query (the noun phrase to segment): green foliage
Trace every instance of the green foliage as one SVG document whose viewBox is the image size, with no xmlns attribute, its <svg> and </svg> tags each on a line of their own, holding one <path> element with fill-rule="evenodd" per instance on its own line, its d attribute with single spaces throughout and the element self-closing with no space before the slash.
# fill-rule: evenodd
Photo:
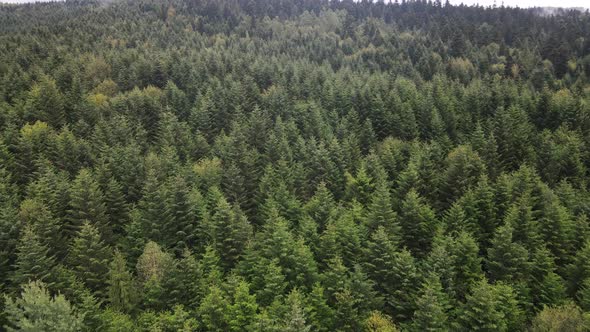
<svg viewBox="0 0 590 332">
<path fill-rule="evenodd" d="M 118 251 L 116 251 L 110 264 L 107 283 L 108 283 L 108 300 L 112 309 L 127 313 L 131 312 L 135 305 L 137 295 L 135 282 L 127 267 L 127 263 L 123 255 Z"/>
<path fill-rule="evenodd" d="M 590 323 L 588 319 L 580 309 L 579 307 L 572 303 L 568 303 L 561 306 L 555 307 L 546 307 L 535 316 L 531 324 L 531 331 L 537 332 L 562 331 L 571 331 L 575 332 L 582 331 L 587 331 Z"/>
<path fill-rule="evenodd" d="M 107 239 L 111 233 L 110 227 L 108 227 L 108 219 L 106 213 L 106 208 L 104 200 L 104 196 L 98 184 L 89 170 L 83 168 L 74 181 L 70 190 L 71 195 L 70 208 L 68 211 L 68 223 L 67 227 L 68 233 L 72 236 L 79 231 L 83 224 L 87 221 L 94 225 Z"/>
<path fill-rule="evenodd" d="M 67 259 L 68 265 L 72 268 L 76 276 L 85 283 L 88 288 L 102 296 L 103 291 L 106 287 L 107 276 L 109 269 L 109 264 L 112 254 L 111 250 L 104 244 L 96 227 L 85 221 L 73 241 Z"/>
<path fill-rule="evenodd" d="M 26 227 L 16 247 L 16 259 L 12 276 L 12 282 L 15 287 L 35 280 L 50 283 L 55 282 L 52 273 L 56 263 L 54 257 L 50 256 L 48 248 L 40 242 L 39 237 L 31 227 Z"/>
<path fill-rule="evenodd" d="M 461 330 L 470 331 L 511 331 L 516 328 L 520 327 L 522 316 L 520 309 L 518 308 L 516 298 L 513 290 L 510 286 L 502 284 L 490 285 L 484 279 L 476 284 L 472 288 L 471 293 L 467 295 L 465 304 L 459 315 L 459 326 Z"/>
<path fill-rule="evenodd" d="M 80 331 L 340 331 L 583 330 L 590 301 L 590 180 L 590 86 L 590 14 L 576 10 L 551 10 L 551 15 L 537 8 L 456 6 L 439 1 L 221 0 L 140 0 L 129 2 L 74 1 L 0 6 L 0 291 L 13 300 L 23 284 L 41 280 L 48 289 L 43 306 L 63 308 Z M 16 329 L 14 299 L 11 308 L 0 307 L 0 325 Z M 73 303 L 67 308 L 60 293 Z"/>
<path fill-rule="evenodd" d="M 229 305 L 228 301 L 224 293 L 217 286 L 213 285 L 210 289 L 208 295 L 203 300 L 198 308 L 198 312 L 204 326 L 209 331 L 229 331 L 229 313 L 228 309 Z"/>
<path fill-rule="evenodd" d="M 420 292 L 420 296 L 416 301 L 416 305 L 417 309 L 414 313 L 413 324 L 412 328 L 416 331 L 441 331 L 449 329 L 448 315 L 449 301 L 446 294 L 443 291 L 440 281 L 436 275 L 433 275 L 428 277 Z"/>
<path fill-rule="evenodd" d="M 418 195 L 416 191 L 410 190 L 401 205 L 400 219 L 403 231 L 403 244 L 416 255 L 423 256 L 430 250 L 433 237 L 437 226 L 437 222 L 435 214 L 431 207 L 425 202 L 423 198 Z"/>
<path fill-rule="evenodd" d="M 5 297 L 5 312 L 7 316 L 8 323 L 5 327 L 7 331 L 61 331 L 65 332 L 72 331 L 79 331 L 82 326 L 84 315 L 76 313 L 76 311 L 63 295 L 50 296 L 44 284 L 38 281 L 32 281 L 22 286 L 22 292 L 18 298 Z"/>
</svg>

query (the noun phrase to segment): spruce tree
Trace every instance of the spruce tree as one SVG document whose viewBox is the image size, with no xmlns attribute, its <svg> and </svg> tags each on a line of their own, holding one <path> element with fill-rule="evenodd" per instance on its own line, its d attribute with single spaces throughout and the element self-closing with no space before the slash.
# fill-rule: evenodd
<svg viewBox="0 0 590 332">
<path fill-rule="evenodd" d="M 242 280 L 238 285 L 233 296 L 233 303 L 228 306 L 229 331 L 254 331 L 254 320 L 256 316 L 258 308 L 255 295 L 251 295 L 248 283 Z"/>
<path fill-rule="evenodd" d="M 115 253 L 109 267 L 108 278 L 107 282 L 108 286 L 108 300 L 112 308 L 121 312 L 129 313 L 135 308 L 137 297 L 135 280 L 127 267 L 127 263 L 124 256 L 119 251 L 115 251 Z"/>
<path fill-rule="evenodd" d="M 124 233 L 125 224 L 126 226 L 129 221 L 129 209 L 122 186 L 116 179 L 110 178 L 104 190 L 106 213 L 113 235 L 112 242 L 116 242 Z"/>
<path fill-rule="evenodd" d="M 394 210 L 392 204 L 392 199 L 386 185 L 379 185 L 376 189 L 372 196 L 371 202 L 368 207 L 368 214 L 366 220 L 368 231 L 373 232 L 382 226 L 391 239 L 396 243 L 401 240 L 402 232 L 397 214 Z"/>
<path fill-rule="evenodd" d="M 459 299 L 463 299 L 472 285 L 483 277 L 482 266 L 482 260 L 479 254 L 479 249 L 473 237 L 468 234 L 463 232 L 458 235 L 450 245 L 449 252 L 453 259 L 454 277 L 454 292 Z"/>
<path fill-rule="evenodd" d="M 197 311 L 205 328 L 209 331 L 216 332 L 225 332 L 230 330 L 229 319 L 229 304 L 225 294 L 223 292 L 218 286 L 213 285 L 201 303 Z"/>
<path fill-rule="evenodd" d="M 431 207 L 425 202 L 423 198 L 419 196 L 415 190 L 410 190 L 401 205 L 400 210 L 401 210 L 399 218 L 402 227 L 403 239 L 404 245 L 414 254 L 420 256 L 424 256 L 430 249 L 437 225 L 437 222 L 435 214 Z"/>
<path fill-rule="evenodd" d="M 449 300 L 443 290 L 438 276 L 434 275 L 427 276 L 427 278 L 420 291 L 420 295 L 416 301 L 416 310 L 414 313 L 412 325 L 413 330 L 418 331 L 443 331 L 449 329 L 448 312 Z"/>
<path fill-rule="evenodd" d="M 246 244 L 250 237 L 251 231 L 251 227 L 246 217 L 237 205 L 232 208 L 224 197 L 220 196 L 212 210 L 212 214 L 210 222 L 212 228 L 211 233 L 217 251 L 221 258 L 221 262 L 224 269 L 228 270 L 235 265 L 246 246 Z"/>
<path fill-rule="evenodd" d="M 70 205 L 67 216 L 68 223 L 66 227 L 66 231 L 69 237 L 74 237 L 76 233 L 80 230 L 85 221 L 89 222 L 99 230 L 104 239 L 110 239 L 112 233 L 108 223 L 108 218 L 106 214 L 106 209 L 104 196 L 98 184 L 94 179 L 92 173 L 87 169 L 82 169 L 74 181 L 70 191 L 71 196 L 70 201 Z"/>
<path fill-rule="evenodd" d="M 50 296 L 45 284 L 39 281 L 32 281 L 22 285 L 22 292 L 20 297 L 15 299 L 5 296 L 5 307 L 4 311 L 7 317 L 8 323 L 4 328 L 8 331 L 36 331 L 59 332 L 69 332 L 80 331 L 83 326 L 83 321 L 84 315 L 77 313 L 75 309 L 63 295 Z"/>
<path fill-rule="evenodd" d="M 39 237 L 30 226 L 24 229 L 21 237 L 16 247 L 16 260 L 14 266 L 14 270 L 11 276 L 11 280 L 14 287 L 25 284 L 31 281 L 41 281 L 47 283 L 51 286 L 51 283 L 55 281 L 53 277 L 53 270 L 56 265 L 54 257 L 49 255 L 49 249 L 40 241 Z"/>
<path fill-rule="evenodd" d="M 519 310 L 515 304 L 514 293 L 510 287 L 502 285 L 497 286 L 491 285 L 484 280 L 481 280 L 473 286 L 469 295 L 467 295 L 466 300 L 460 312 L 458 319 L 459 325 L 457 330 L 466 331 L 511 331 L 512 324 L 515 323 L 510 319 L 518 315 Z"/>
<path fill-rule="evenodd" d="M 306 298 L 306 306 L 307 315 L 309 318 L 309 322 L 312 330 L 321 332 L 326 331 L 331 331 L 334 323 L 334 311 L 327 303 L 324 292 L 324 289 L 320 283 L 315 283 L 311 291 Z"/>
<path fill-rule="evenodd" d="M 100 296 L 106 295 L 107 276 L 109 269 L 109 265 L 112 255 L 111 249 L 102 241 L 98 229 L 88 222 L 84 222 L 73 241 L 68 254 L 67 261 L 68 265 L 72 268 L 78 278 L 85 283 L 88 288 Z"/>
<path fill-rule="evenodd" d="M 499 227 L 488 251 L 487 264 L 487 268 L 492 281 L 500 280 L 510 282 L 521 281 L 528 277 L 530 268 L 529 263 L 529 253 L 523 246 L 517 243 L 513 242 L 513 230 L 512 224 L 508 223 Z"/>
</svg>

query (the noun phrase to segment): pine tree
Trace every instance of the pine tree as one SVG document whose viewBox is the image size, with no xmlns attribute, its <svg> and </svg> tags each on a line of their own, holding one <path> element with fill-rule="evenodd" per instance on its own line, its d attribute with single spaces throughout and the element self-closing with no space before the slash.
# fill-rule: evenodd
<svg viewBox="0 0 590 332">
<path fill-rule="evenodd" d="M 424 256 L 430 249 L 437 225 L 437 221 L 434 211 L 430 208 L 423 198 L 419 196 L 415 190 L 411 190 L 407 195 L 401 205 L 401 210 L 399 218 L 402 226 L 403 240 L 404 245 L 413 253 L 419 256 Z"/>
<path fill-rule="evenodd" d="M 560 265 L 568 260 L 568 253 L 572 245 L 572 232 L 574 224 L 571 215 L 567 209 L 559 203 L 557 196 L 548 188 L 543 188 L 542 196 L 540 204 L 541 208 L 539 215 L 539 223 L 541 226 L 541 234 L 545 242 L 547 247 L 553 254 Z"/>
<path fill-rule="evenodd" d="M 353 176 L 349 173 L 346 174 L 346 196 L 349 201 L 354 199 L 366 206 L 369 203 L 371 195 L 374 189 L 374 185 L 373 180 L 367 172 L 366 166 L 363 162 L 360 166 L 357 171 L 356 176 Z"/>
<path fill-rule="evenodd" d="M 488 248 L 497 226 L 498 204 L 496 204 L 494 190 L 491 186 L 486 176 L 481 178 L 476 187 L 469 191 L 462 197 L 458 201 L 464 211 L 467 222 L 467 232 L 471 232 L 476 239 L 482 251 Z"/>
<path fill-rule="evenodd" d="M 311 326 L 311 330 L 320 332 L 327 331 L 331 331 L 334 323 L 334 311 L 327 303 L 324 293 L 324 289 L 320 283 L 315 283 L 311 291 L 306 298 L 306 311 L 309 318 L 309 322 Z"/>
<path fill-rule="evenodd" d="M 55 128 L 60 128 L 64 123 L 65 118 L 64 107 L 64 97 L 59 91 L 55 80 L 46 75 L 42 75 L 40 80 L 35 84 L 29 92 L 26 101 L 26 115 L 29 120 L 33 120 L 37 119 L 49 123 Z"/>
<path fill-rule="evenodd" d="M 163 240 L 164 235 L 163 230 L 163 225 L 169 225 L 171 222 L 169 211 L 166 206 L 166 195 L 165 188 L 160 183 L 156 173 L 151 170 L 146 176 L 145 184 L 143 188 L 143 195 L 137 206 L 139 211 L 142 236 L 147 239 L 158 242 Z"/>
<path fill-rule="evenodd" d="M 101 297 L 105 294 L 107 277 L 109 269 L 109 264 L 112 254 L 110 249 L 101 239 L 98 229 L 94 226 L 87 222 L 84 222 L 73 241 L 68 254 L 67 260 L 68 264 L 73 270 L 78 278 L 84 282 L 89 288 Z"/>
<path fill-rule="evenodd" d="M 343 215 L 334 218 L 329 224 L 319 240 L 318 252 L 315 259 L 326 262 L 329 258 L 336 256 L 344 257 L 344 264 L 350 267 L 356 262 L 361 253 L 363 230 L 357 224 L 350 214 L 345 212 Z"/>
<path fill-rule="evenodd" d="M 214 240 L 214 244 L 221 258 L 224 269 L 228 270 L 234 266 L 237 262 L 245 248 L 252 232 L 251 227 L 246 217 L 237 205 L 233 209 L 222 195 L 215 203 L 212 213 L 210 223 L 212 227 L 211 233 Z"/>
<path fill-rule="evenodd" d="M 252 287 L 255 291 L 258 302 L 263 306 L 270 305 L 276 298 L 280 298 L 283 294 L 287 286 L 284 275 L 277 259 L 276 258 L 272 260 L 262 259 L 258 259 L 252 269 L 251 273 Z"/>
<path fill-rule="evenodd" d="M 53 269 L 56 264 L 54 257 L 49 256 L 49 251 L 47 247 L 41 243 L 39 236 L 35 233 L 31 227 L 25 227 L 22 235 L 16 247 L 16 261 L 14 265 L 14 271 L 11 277 L 12 284 L 16 287 L 36 280 L 48 283 L 54 282 L 53 273 Z"/>
<path fill-rule="evenodd" d="M 88 221 L 99 230 L 104 239 L 110 239 L 112 234 L 108 222 L 104 197 L 99 185 L 94 179 L 92 173 L 87 169 L 82 169 L 72 184 L 71 191 L 70 208 L 67 215 L 68 223 L 66 227 L 67 234 L 72 238 L 80 229 L 86 220 Z"/>
<path fill-rule="evenodd" d="M 107 283 L 108 283 L 108 301 L 113 309 L 126 313 L 130 313 L 135 307 L 137 298 L 136 289 L 136 285 L 132 275 L 128 270 L 125 258 L 119 251 L 115 251 L 114 256 L 110 264 Z"/>
<path fill-rule="evenodd" d="M 452 256 L 451 251 L 452 244 L 455 240 L 451 237 L 442 235 L 442 232 L 439 230 L 433 241 L 433 248 L 429 254 L 425 259 L 423 269 L 425 269 L 438 277 L 441 284 L 446 295 L 451 299 L 455 299 L 455 288 L 456 271 L 455 262 L 456 258 Z"/>
<path fill-rule="evenodd" d="M 484 279 L 473 286 L 470 294 L 467 297 L 459 316 L 459 330 L 464 331 L 512 331 L 511 327 L 514 322 L 510 319 L 519 315 L 519 310 L 516 306 L 513 290 L 508 286 L 502 285 L 495 286 L 489 284 Z"/>
<path fill-rule="evenodd" d="M 285 304 L 287 308 L 287 311 L 283 320 L 282 326 L 282 330 L 286 332 L 306 332 L 310 331 L 311 326 L 307 325 L 307 318 L 304 309 L 303 296 L 297 289 L 293 289 L 289 294 L 286 299 Z"/>
<path fill-rule="evenodd" d="M 368 214 L 366 220 L 369 232 L 373 232 L 380 227 L 384 228 L 391 240 L 397 244 L 401 239 L 402 232 L 397 215 L 392 206 L 392 200 L 388 188 L 384 185 L 382 185 L 377 187 L 372 196 L 371 202 L 368 208 Z"/>
<path fill-rule="evenodd" d="M 459 299 L 463 299 L 472 285 L 483 277 L 482 266 L 482 260 L 479 256 L 479 249 L 473 237 L 468 234 L 463 232 L 458 235 L 450 245 L 449 252 L 454 261 L 453 265 L 454 271 L 454 292 Z"/>
<path fill-rule="evenodd" d="M 513 240 L 521 244 L 529 251 L 537 248 L 541 245 L 540 241 L 541 241 L 540 231 L 538 222 L 534 218 L 529 195 L 524 195 L 514 204 L 510 207 L 504 219 L 504 224 L 510 224 L 513 229 Z"/>
<path fill-rule="evenodd" d="M 369 276 L 376 284 L 376 289 L 381 293 L 386 293 L 390 286 L 390 281 L 388 280 L 388 276 L 392 271 L 395 257 L 398 253 L 398 251 L 395 243 L 391 241 L 388 235 L 382 227 L 380 227 L 372 234 L 371 239 L 368 243 L 365 255 L 365 268 Z"/>
<path fill-rule="evenodd" d="M 165 301 L 174 294 L 170 294 L 170 289 L 166 289 L 167 284 L 174 271 L 174 261 L 170 254 L 163 251 L 159 245 L 154 242 L 148 242 L 145 247 L 143 252 L 138 259 L 136 267 L 137 271 L 138 279 L 143 289 L 141 294 L 143 298 L 142 303 L 144 307 L 154 310 L 162 310 L 165 306 Z"/>
<path fill-rule="evenodd" d="M 201 303 L 197 311 L 205 328 L 209 331 L 216 332 L 222 332 L 229 331 L 228 311 L 229 305 L 228 301 L 224 293 L 217 286 L 213 285 L 210 289 L 208 294 Z"/>
<path fill-rule="evenodd" d="M 84 315 L 77 313 L 68 300 L 62 295 L 51 297 L 44 284 L 39 281 L 32 281 L 23 285 L 20 298 L 13 299 L 7 296 L 5 298 L 5 307 L 4 311 L 7 317 L 8 323 L 5 327 L 8 332 L 17 331 L 36 331 L 59 332 L 72 332 L 81 330 L 83 322 Z"/>
<path fill-rule="evenodd" d="M 256 316 L 258 308 L 255 295 L 250 295 L 250 291 L 248 283 L 242 280 L 238 285 L 233 296 L 233 303 L 228 306 L 228 317 L 229 321 L 228 323 L 230 331 L 254 331 L 254 320 Z"/>
<path fill-rule="evenodd" d="M 530 283 L 533 306 L 536 309 L 540 309 L 546 306 L 560 305 L 566 297 L 566 285 L 563 279 L 556 272 L 557 268 L 554 258 L 548 249 L 544 247 L 540 247 L 531 254 L 531 264 Z"/>
<path fill-rule="evenodd" d="M 568 278 L 568 292 L 570 296 L 575 295 L 578 290 L 582 287 L 582 284 L 586 279 L 590 278 L 590 241 L 587 240 L 583 248 L 578 251 L 573 259 L 573 262 L 567 266 Z"/>
<path fill-rule="evenodd" d="M 117 180 L 110 178 L 104 190 L 104 199 L 108 221 L 113 233 L 113 242 L 116 242 L 118 238 L 124 234 L 124 227 L 129 223 L 129 207 L 128 207 L 122 185 Z"/>
<path fill-rule="evenodd" d="M 190 197 L 190 192 L 186 183 L 182 177 L 178 176 L 174 178 L 168 191 L 169 197 L 167 201 L 167 214 L 169 217 L 165 222 L 163 231 L 165 230 L 164 236 L 165 242 L 179 257 L 185 248 L 192 248 L 196 241 L 196 223 L 197 213 L 191 204 Z"/>
<path fill-rule="evenodd" d="M 303 208 L 305 213 L 309 216 L 314 220 L 318 227 L 318 231 L 323 231 L 331 218 L 336 205 L 333 195 L 326 187 L 325 183 L 320 183 L 317 187 L 316 191 L 313 197 L 305 204 Z"/>
<path fill-rule="evenodd" d="M 50 255 L 63 257 L 64 252 L 60 221 L 54 217 L 45 204 L 44 204 L 38 199 L 28 199 L 21 202 L 20 209 L 18 216 L 21 221 L 24 225 L 29 225 L 39 237 L 39 239 L 49 250 Z"/>
<path fill-rule="evenodd" d="M 485 165 L 477 153 L 472 150 L 471 146 L 467 145 L 462 145 L 457 147 L 448 154 L 446 161 L 447 167 L 442 177 L 442 183 L 441 194 L 445 202 L 445 206 L 462 196 L 468 189 L 476 186 L 480 178 L 486 172 Z"/>
<path fill-rule="evenodd" d="M 508 282 L 512 282 L 521 281 L 528 277 L 530 268 L 529 263 L 529 253 L 523 246 L 517 243 L 513 242 L 513 229 L 512 224 L 508 223 L 499 227 L 488 251 L 487 266 L 491 281 L 501 280 Z"/>
<path fill-rule="evenodd" d="M 416 301 L 416 310 L 414 313 L 412 326 L 415 331 L 443 331 L 449 329 L 448 315 L 447 313 L 449 304 L 449 300 L 443 291 L 441 283 L 437 275 L 430 275 L 426 280 L 422 287 L 420 296 Z"/>
<path fill-rule="evenodd" d="M 396 321 L 405 321 L 410 319 L 415 308 L 415 299 L 419 285 L 419 277 L 415 261 L 409 251 L 403 250 L 395 255 L 393 262 L 392 269 L 389 273 L 387 281 L 391 284 L 391 288 L 387 294 L 386 303 L 391 309 L 392 314 Z"/>
<path fill-rule="evenodd" d="M 183 255 L 178 264 L 178 269 L 179 277 L 178 284 L 180 285 L 179 294 L 179 303 L 189 308 L 197 307 L 201 299 L 200 286 L 200 282 L 203 278 L 202 271 L 199 263 L 192 253 L 187 249 L 184 250 Z"/>
</svg>

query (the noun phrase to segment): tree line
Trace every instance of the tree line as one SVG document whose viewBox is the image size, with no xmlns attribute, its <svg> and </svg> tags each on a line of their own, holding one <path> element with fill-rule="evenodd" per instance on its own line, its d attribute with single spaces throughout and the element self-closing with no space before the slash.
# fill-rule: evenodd
<svg viewBox="0 0 590 332">
<path fill-rule="evenodd" d="M 0 293 L 0 327 L 12 331 L 590 331 L 590 198 L 588 178 L 590 163 L 590 14 L 572 10 L 541 17 L 536 10 L 505 7 L 455 6 L 437 1 L 211 0 L 71 1 L 0 6 Z"/>
</svg>

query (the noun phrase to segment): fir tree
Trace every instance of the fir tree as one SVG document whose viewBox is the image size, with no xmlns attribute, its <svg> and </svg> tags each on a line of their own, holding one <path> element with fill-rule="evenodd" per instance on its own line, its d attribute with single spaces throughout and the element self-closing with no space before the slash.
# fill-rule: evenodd
<svg viewBox="0 0 590 332">
<path fill-rule="evenodd" d="M 420 256 L 424 256 L 431 248 L 431 244 L 437 225 L 437 221 L 433 210 L 428 205 L 423 198 L 418 195 L 416 191 L 411 190 L 407 195 L 401 205 L 401 210 L 399 218 L 401 222 L 404 244 L 413 253 Z"/>
<path fill-rule="evenodd" d="M 104 239 L 110 239 L 111 234 L 111 230 L 108 224 L 108 219 L 106 213 L 106 208 L 103 194 L 98 183 L 94 180 L 93 176 L 89 170 L 82 169 L 72 184 L 71 192 L 70 208 L 67 215 L 68 223 L 66 229 L 70 237 L 73 237 L 81 228 L 85 221 L 89 222 L 99 230 Z"/>
<path fill-rule="evenodd" d="M 77 277 L 81 280 L 93 291 L 102 296 L 106 287 L 106 278 L 109 270 L 108 266 L 111 258 L 112 252 L 104 243 L 101 239 L 98 229 L 87 222 L 83 223 L 70 248 L 67 260 L 69 266 L 71 266 Z"/>
<path fill-rule="evenodd" d="M 137 296 L 136 289 L 136 285 L 132 275 L 127 268 L 127 263 L 124 256 L 118 251 L 116 251 L 110 264 L 107 283 L 108 283 L 108 301 L 113 309 L 126 313 L 131 312 L 135 307 Z"/>
<path fill-rule="evenodd" d="M 443 331 L 449 329 L 448 315 L 447 312 L 449 304 L 449 300 L 443 290 L 440 281 L 436 275 L 430 275 L 426 280 L 421 289 L 420 296 L 416 301 L 416 310 L 414 314 L 412 326 L 415 331 Z"/>
<path fill-rule="evenodd" d="M 248 283 L 242 280 L 238 285 L 233 296 L 233 303 L 228 306 L 229 331 L 254 331 L 254 320 L 256 316 L 258 308 L 255 295 L 251 295 Z"/>
<path fill-rule="evenodd" d="M 16 247 L 16 261 L 14 265 L 14 271 L 10 279 L 15 287 L 22 285 L 35 280 L 51 284 L 54 280 L 53 275 L 53 269 L 56 264 L 54 257 L 50 256 L 48 248 L 40 242 L 39 237 L 31 227 L 26 227 Z"/>
<path fill-rule="evenodd" d="M 71 332 L 78 331 L 82 328 L 84 315 L 77 313 L 68 300 L 62 295 L 51 297 L 44 284 L 39 281 L 33 281 L 23 285 L 20 298 L 13 299 L 7 296 L 5 298 L 5 312 L 7 316 L 8 323 L 5 327 L 7 331 L 37 331 L 60 332 Z"/>
</svg>

